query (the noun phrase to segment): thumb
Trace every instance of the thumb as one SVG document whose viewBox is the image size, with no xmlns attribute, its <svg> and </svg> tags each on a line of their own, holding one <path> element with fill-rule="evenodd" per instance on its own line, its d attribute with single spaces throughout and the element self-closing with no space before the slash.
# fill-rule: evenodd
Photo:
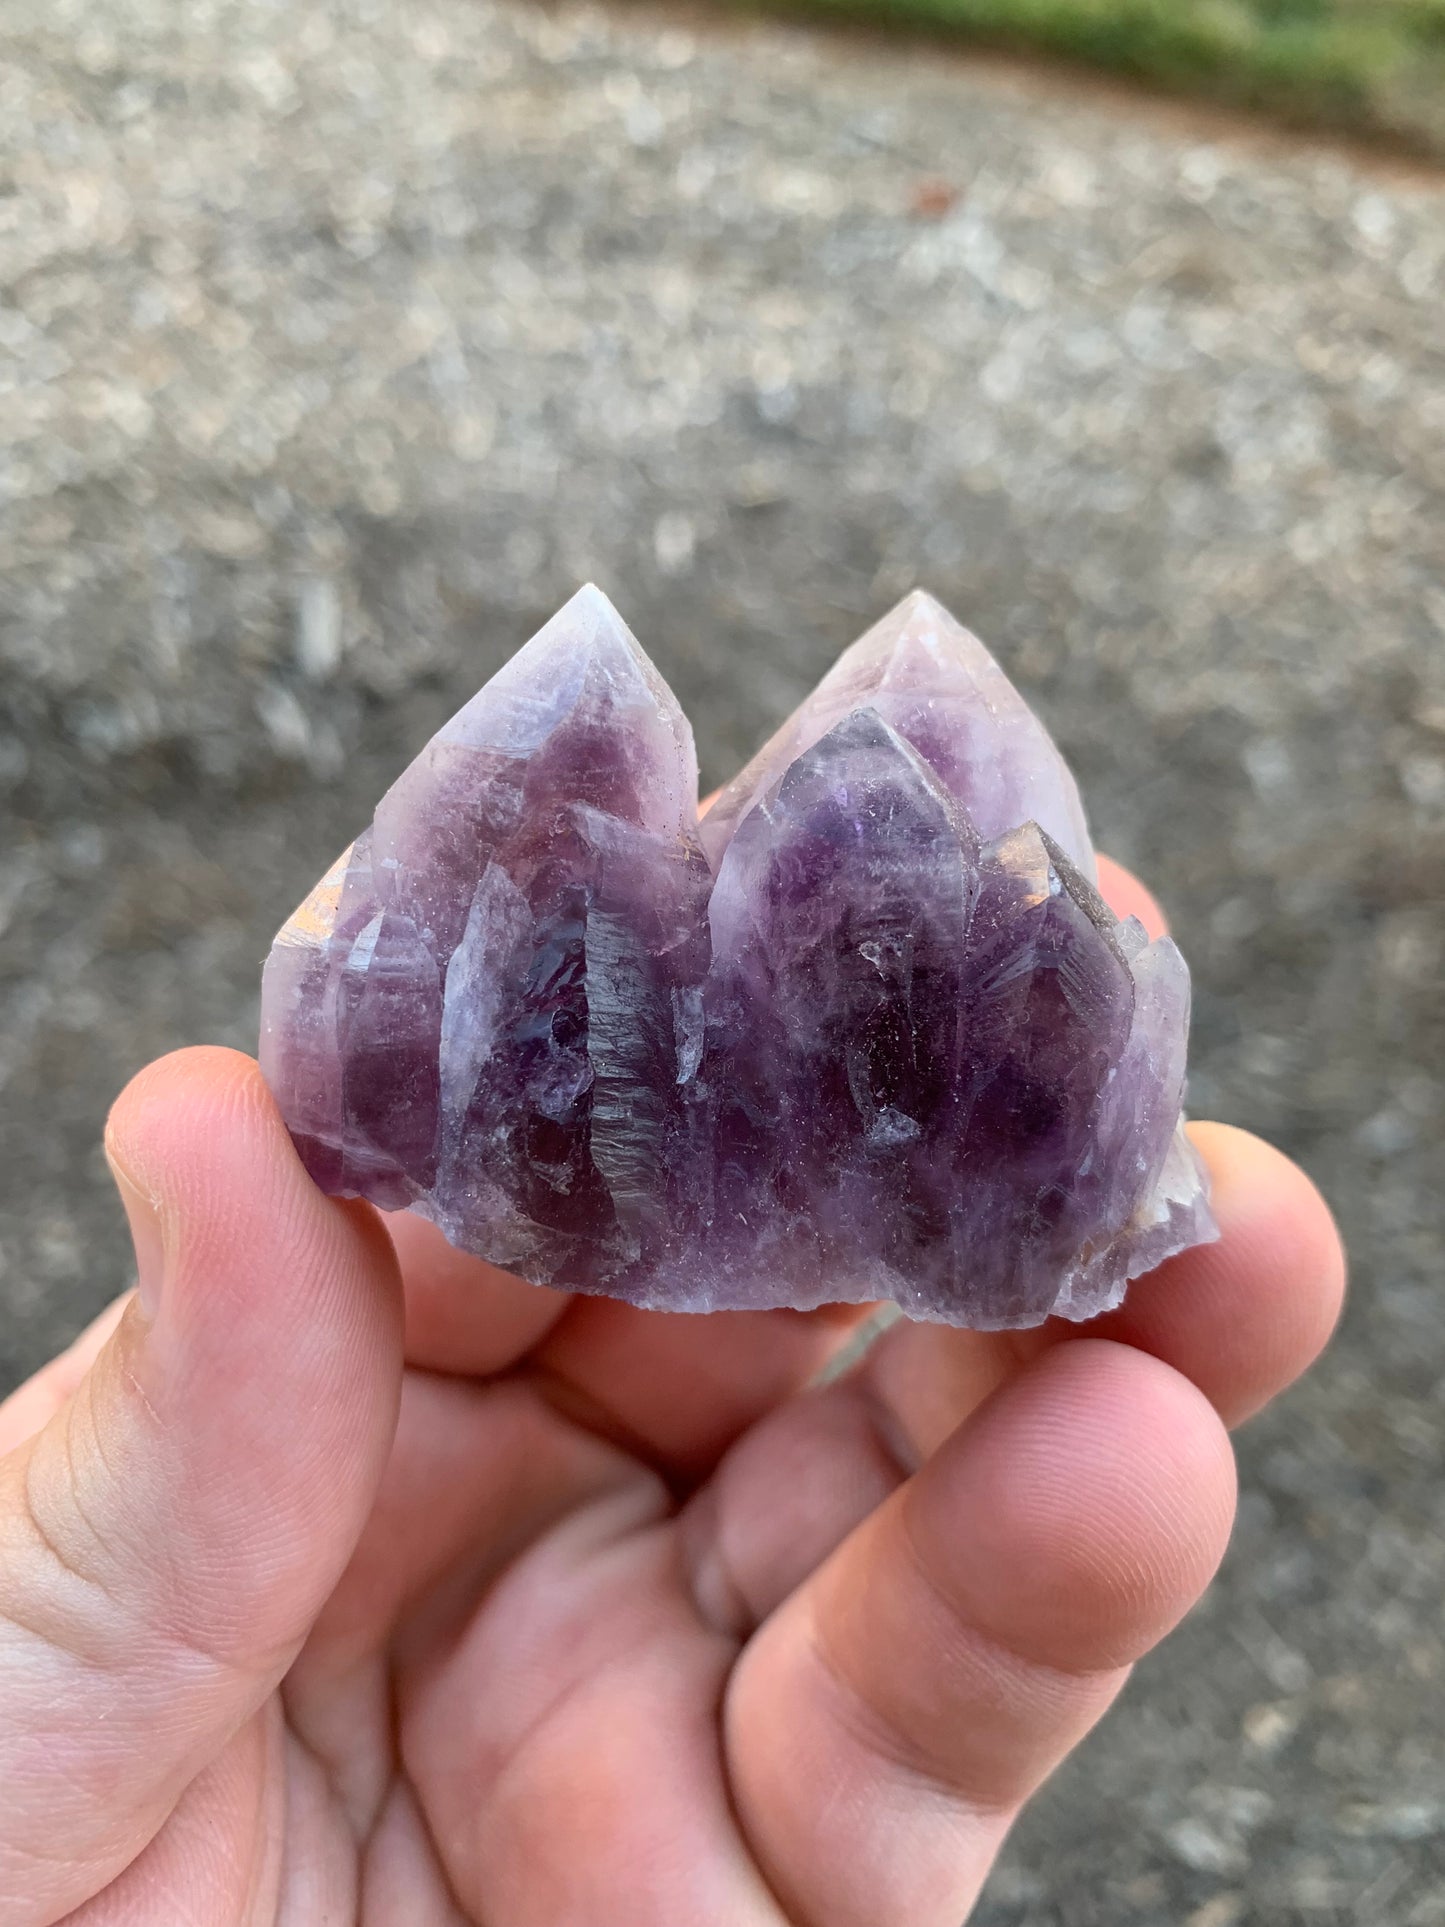
<svg viewBox="0 0 1445 1927">
<path fill-rule="evenodd" d="M 306 1177 L 254 1062 L 234 1052 L 197 1048 L 158 1061 L 138 1076 L 114 1105 L 106 1145 L 132 1227 L 139 1273 L 138 1296 L 68 1404 L 0 1464 L 0 1920 L 22 1927 L 56 1920 L 106 1885 L 155 1835 L 183 1790 L 276 1686 L 345 1565 L 368 1512 L 392 1440 L 401 1368 L 400 1288 L 389 1240 L 370 1208 L 325 1200 Z"/>
</svg>

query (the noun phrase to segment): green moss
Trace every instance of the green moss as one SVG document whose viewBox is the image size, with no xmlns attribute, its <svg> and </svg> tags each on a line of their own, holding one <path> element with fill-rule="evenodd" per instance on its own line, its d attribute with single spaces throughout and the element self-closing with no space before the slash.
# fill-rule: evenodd
<svg viewBox="0 0 1445 1927">
<path fill-rule="evenodd" d="M 1264 108 L 1291 119 L 1391 139 L 1445 159 L 1445 0 L 792 0 L 806 9 L 886 23 L 937 28 L 997 44 L 1038 48 L 1185 91 Z"/>
</svg>

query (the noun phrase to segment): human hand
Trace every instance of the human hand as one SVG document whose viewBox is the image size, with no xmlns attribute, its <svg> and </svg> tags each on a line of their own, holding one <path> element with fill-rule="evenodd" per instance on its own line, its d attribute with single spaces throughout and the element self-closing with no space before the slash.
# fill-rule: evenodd
<svg viewBox="0 0 1445 1927">
<path fill-rule="evenodd" d="M 1087 1326 L 990 1335 L 897 1322 L 843 1378 L 806 1389 L 857 1326 L 857 1308 L 672 1317 L 534 1288 L 452 1250 L 424 1221 L 325 1198 L 307 1180 L 254 1063 L 236 1053 L 199 1048 L 150 1065 L 117 1101 L 106 1138 L 134 1233 L 140 1286 L 0 1408 L 0 1913 L 7 1927 L 364 1922 L 370 1927 L 958 1927 L 1021 1805 L 1116 1697 L 1130 1666 L 1191 1607 L 1219 1563 L 1233 1515 L 1234 1473 L 1225 1427 L 1253 1413 L 1318 1354 L 1341 1302 L 1344 1261 L 1327 1210 L 1306 1178 L 1274 1150 L 1227 1126 L 1196 1126 L 1224 1236 L 1135 1283 L 1124 1308 Z M 1137 883 L 1108 867 L 1103 886 L 1118 911 L 1158 917 Z"/>
</svg>

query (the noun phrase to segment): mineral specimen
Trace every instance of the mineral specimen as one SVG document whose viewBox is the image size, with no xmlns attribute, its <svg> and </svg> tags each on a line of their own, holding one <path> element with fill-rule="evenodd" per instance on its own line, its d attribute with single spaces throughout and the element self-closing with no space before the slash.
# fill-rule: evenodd
<svg viewBox="0 0 1445 1927">
<path fill-rule="evenodd" d="M 422 1212 L 456 1244 L 533 1280 L 679 1311 L 893 1298 L 914 1316 L 987 1329 L 1090 1316 L 1119 1302 L 1129 1279 L 1213 1232 L 1201 1170 L 1180 1125 L 1189 998 L 1188 973 L 1174 944 L 1114 918 L 1095 890 L 1093 853 L 1074 781 L 1052 741 L 983 646 L 930 597 L 914 593 L 857 642 L 699 823 L 692 733 L 674 698 L 606 598 L 590 586 L 573 598 L 423 750 L 381 801 L 373 822 L 278 934 L 264 973 L 262 1063 L 307 1169 L 325 1190 Z"/>
</svg>

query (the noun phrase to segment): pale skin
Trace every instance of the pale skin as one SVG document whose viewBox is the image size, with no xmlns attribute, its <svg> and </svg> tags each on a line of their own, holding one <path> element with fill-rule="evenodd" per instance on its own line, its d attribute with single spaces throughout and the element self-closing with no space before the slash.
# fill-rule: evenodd
<svg viewBox="0 0 1445 1927">
<path fill-rule="evenodd" d="M 1193 1606 L 1223 1556 L 1236 1496 L 1228 1428 L 1256 1412 L 1317 1356 L 1341 1304 L 1344 1260 L 1328 1212 L 1304 1174 L 1260 1141 L 1223 1125 L 1196 1126 L 1224 1237 L 1136 1283 L 1123 1310 L 1090 1325 L 992 1337 L 901 1322 L 831 1386 L 808 1385 L 856 1325 L 858 1310 L 673 1317 L 532 1288 L 450 1249 L 424 1222 L 322 1197 L 305 1177 L 253 1062 L 233 1052 L 196 1048 L 151 1064 L 117 1100 L 106 1137 L 135 1239 L 139 1286 L 0 1408 L 0 1912 L 8 1927 L 319 1927 L 458 1927 L 959 1927 L 1020 1807 L 1110 1705 L 1138 1660 Z M 1109 900 L 1158 927 L 1158 911 L 1133 878 L 1104 865 Z"/>
</svg>

